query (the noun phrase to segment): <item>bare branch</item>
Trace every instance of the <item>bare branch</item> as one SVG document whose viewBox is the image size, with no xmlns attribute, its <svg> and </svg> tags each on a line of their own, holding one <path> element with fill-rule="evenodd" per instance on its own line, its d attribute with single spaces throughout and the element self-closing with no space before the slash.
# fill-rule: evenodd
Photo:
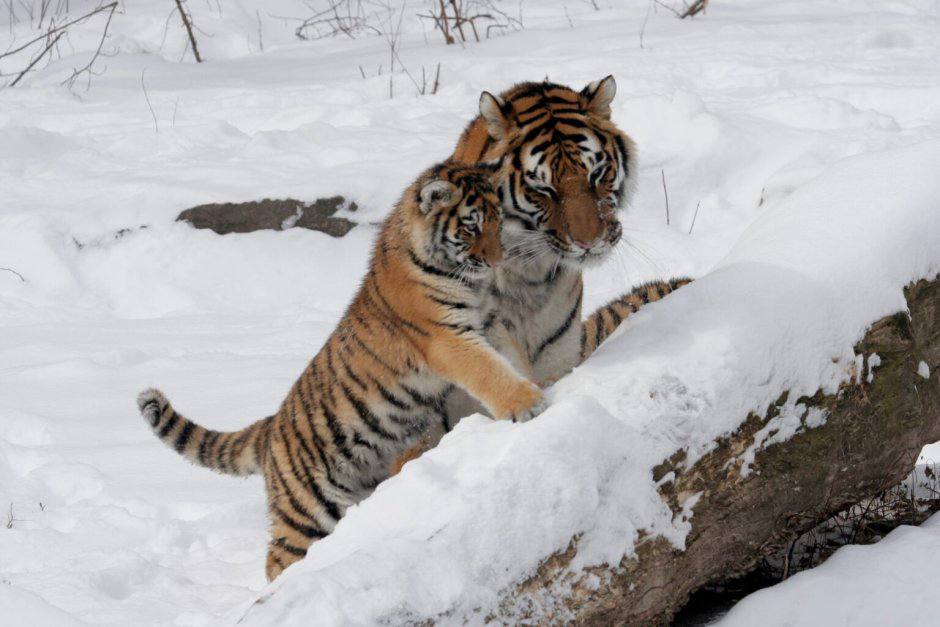
<svg viewBox="0 0 940 627">
<path fill-rule="evenodd" d="M 78 77 L 87 72 L 90 81 L 92 73 L 92 67 L 102 53 L 102 48 L 107 37 L 113 16 L 117 7 L 117 3 L 115 1 L 111 6 L 105 25 L 101 33 L 98 44 L 95 51 L 87 63 L 80 69 L 73 69 L 72 75 L 62 83 L 71 89 Z"/>
<path fill-rule="evenodd" d="M 666 221 L 667 227 L 670 223 L 670 216 L 669 207 L 668 194 L 666 186 L 666 182 L 664 172 L 661 168 L 661 175 L 665 201 L 665 205 Z"/>
<path fill-rule="evenodd" d="M 680 16 L 680 19 L 684 19 L 688 17 L 692 17 L 706 10 L 709 0 L 694 0 Z"/>
<path fill-rule="evenodd" d="M 66 30 L 73 25 L 80 23 L 99 13 L 106 11 L 113 11 L 117 6 L 119 2 L 115 1 L 105 5 L 100 6 L 82 16 L 69 21 L 63 24 L 52 27 L 41 35 L 10 51 L 0 54 L 0 59 L 11 56 L 25 49 L 38 42 L 48 38 L 51 35 L 57 32 Z"/>
<path fill-rule="evenodd" d="M 58 42 L 64 33 L 59 31 L 46 47 L 31 61 L 27 67 L 20 72 L 14 80 L 10 83 L 10 87 L 15 86 Z"/>
<path fill-rule="evenodd" d="M 639 40 L 640 48 L 643 49 L 644 47 L 644 39 L 645 31 L 649 17 L 653 4 L 653 0 L 650 0 L 647 6 L 647 10 L 639 33 Z"/>
<path fill-rule="evenodd" d="M 463 26 L 468 24 L 474 40 L 480 42 L 480 37 L 476 21 L 483 20 L 488 21 L 485 32 L 487 39 L 493 30 L 503 31 L 508 29 L 521 30 L 523 26 L 521 19 L 512 17 L 498 7 L 493 0 L 469 0 L 462 2 L 455 0 L 431 0 L 426 13 L 417 13 L 419 18 L 432 20 L 435 29 L 441 32 L 446 44 L 463 43 L 468 42 L 468 35 Z"/>
<path fill-rule="evenodd" d="M 153 119 L 154 126 L 155 132 L 159 132 L 157 117 L 152 106 L 146 87 L 144 78 L 145 74 L 146 68 L 143 68 L 141 75 L 141 80 L 140 80 L 145 99 Z"/>
<path fill-rule="evenodd" d="M 189 40 L 196 62 L 201 63 L 202 59 L 199 53 L 196 40 L 193 31 L 192 18 L 182 6 L 184 0 L 175 0 L 176 5 L 184 26 L 187 32 Z"/>
<path fill-rule="evenodd" d="M 23 275 L 16 271 L 11 268 L 4 267 L 0 267 L 0 271 L 5 271 L 9 272 L 13 274 L 19 278 L 21 282 L 26 282 L 26 280 Z"/>
<path fill-rule="evenodd" d="M 691 224 L 689 229 L 688 234 L 691 234 L 694 227 L 694 226 L 701 203 L 701 201 L 699 201 L 696 206 L 696 207 Z"/>
</svg>

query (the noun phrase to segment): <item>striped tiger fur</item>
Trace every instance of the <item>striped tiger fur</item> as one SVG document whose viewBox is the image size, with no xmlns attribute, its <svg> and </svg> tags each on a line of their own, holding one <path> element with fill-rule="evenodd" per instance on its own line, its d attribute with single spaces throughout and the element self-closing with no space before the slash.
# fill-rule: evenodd
<svg viewBox="0 0 940 627">
<path fill-rule="evenodd" d="M 502 241 L 507 256 L 496 272 L 495 292 L 497 319 L 487 332 L 487 339 L 518 371 L 544 387 L 561 378 L 590 355 L 630 312 L 618 305 L 602 307 L 582 322 L 583 268 L 604 261 L 623 236 L 617 213 L 629 203 L 636 183 L 636 146 L 610 119 L 610 105 L 616 93 L 616 82 L 611 75 L 578 91 L 551 82 L 522 82 L 497 96 L 483 91 L 480 100 L 480 114 L 463 130 L 452 158 L 463 163 L 484 163 L 493 169 L 493 182 L 499 198 L 504 222 Z M 482 408 L 472 398 L 457 391 L 448 398 L 447 413 L 453 421 Z M 635 303 L 634 296 L 666 294 L 688 278 L 644 285 L 614 302 Z M 396 469 L 422 452 L 416 448 L 408 450 L 398 461 Z M 421 443 L 427 448 L 436 443 L 432 436 Z"/>
<path fill-rule="evenodd" d="M 610 119 L 610 105 L 616 93 L 616 82 L 611 75 L 578 91 L 551 82 L 522 82 L 497 96 L 483 91 L 480 100 L 480 113 L 462 132 L 452 158 L 463 163 L 484 163 L 493 169 L 493 178 L 503 214 L 502 242 L 507 257 L 497 270 L 495 288 L 497 319 L 487 332 L 487 340 L 521 372 L 544 388 L 580 365 L 629 313 L 624 306 L 603 306 L 582 322 L 583 268 L 605 261 L 623 235 L 617 212 L 628 205 L 635 187 L 637 147 Z M 448 397 L 447 412 L 453 421 L 482 409 L 471 397 L 458 391 Z M 689 279 L 648 284 L 621 298 L 631 304 L 635 295 L 666 294 Z M 422 452 L 412 448 L 398 461 L 397 468 Z M 423 442 L 426 449 L 436 440 L 431 436 Z"/>
<path fill-rule="evenodd" d="M 240 431 L 224 433 L 207 429 L 178 414 L 159 390 L 145 390 L 138 399 L 140 411 L 161 440 L 194 463 L 231 474 L 261 473 L 265 480 L 272 531 L 265 572 L 270 580 L 305 555 L 311 543 L 331 532 L 348 507 L 364 499 L 392 471 L 403 452 L 429 433 L 451 428 L 443 403 L 456 385 L 478 399 L 494 417 L 526 421 L 542 409 L 540 389 L 522 376 L 488 344 L 483 335 L 496 319 L 491 288 L 494 266 L 502 260 L 499 202 L 484 170 L 447 161 L 428 170 L 407 189 L 383 227 L 375 245 L 368 274 L 338 326 L 290 390 L 277 413 Z"/>
<path fill-rule="evenodd" d="M 507 341 L 490 337 L 496 347 L 541 385 L 552 383 L 581 362 L 613 330 L 613 318 L 603 319 L 605 307 L 587 319 L 589 341 L 582 342 L 583 268 L 606 260 L 623 235 L 617 213 L 630 203 L 636 180 L 636 146 L 611 120 L 611 103 L 616 93 L 615 79 L 609 76 L 578 91 L 550 82 L 518 84 L 497 96 L 484 91 L 480 100 L 480 115 L 471 122 L 461 136 L 452 158 L 465 163 L 485 162 L 492 167 L 504 219 L 502 239 L 507 258 L 497 271 L 498 330 Z M 472 404 L 457 405 L 454 413 L 466 413 Z M 658 289 L 667 293 L 669 283 L 662 283 Z"/>
<path fill-rule="evenodd" d="M 582 360 L 594 352 L 600 345 L 620 324 L 623 320 L 646 304 L 660 300 L 664 296 L 689 283 L 692 279 L 684 278 L 665 281 L 655 281 L 646 283 L 636 287 L 631 291 L 611 301 L 597 310 L 593 315 L 583 322 L 581 333 L 581 356 Z"/>
</svg>

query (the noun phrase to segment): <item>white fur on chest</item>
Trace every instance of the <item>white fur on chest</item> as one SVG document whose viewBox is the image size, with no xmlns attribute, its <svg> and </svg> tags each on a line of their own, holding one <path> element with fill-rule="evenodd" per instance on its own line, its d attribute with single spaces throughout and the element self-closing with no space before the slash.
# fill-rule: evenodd
<svg viewBox="0 0 940 627">
<path fill-rule="evenodd" d="M 499 321 L 518 345 L 527 361 L 536 382 L 555 380 L 568 372 L 577 364 L 580 353 L 581 315 L 580 303 L 582 290 L 580 273 L 559 266 L 549 259 L 545 262 L 524 264 L 512 261 L 506 262 L 497 273 L 497 305 Z M 504 352 L 504 346 L 497 346 L 497 350 Z"/>
</svg>

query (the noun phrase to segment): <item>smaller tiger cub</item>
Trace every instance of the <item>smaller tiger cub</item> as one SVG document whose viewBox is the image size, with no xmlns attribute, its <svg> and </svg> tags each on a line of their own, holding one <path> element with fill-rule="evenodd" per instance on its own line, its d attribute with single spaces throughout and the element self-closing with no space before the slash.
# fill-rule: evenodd
<svg viewBox="0 0 940 627">
<path fill-rule="evenodd" d="M 341 321 L 291 389 L 276 414 L 235 432 L 209 430 L 178 414 L 159 390 L 147 390 L 137 398 L 140 411 L 158 437 L 193 463 L 234 475 L 257 473 L 264 475 L 272 530 L 265 572 L 270 580 L 305 555 L 311 543 L 329 534 L 348 508 L 364 499 L 394 469 L 399 458 L 435 430 L 451 428 L 444 408 L 447 396 L 457 385 L 476 398 L 498 419 L 528 420 L 542 409 L 542 394 L 537 386 L 519 374 L 483 337 L 496 318 L 490 287 L 494 279 L 494 267 L 502 260 L 499 201 L 489 183 L 487 171 L 446 161 L 427 170 L 408 188 L 385 223 L 375 244 L 368 273 Z"/>
</svg>

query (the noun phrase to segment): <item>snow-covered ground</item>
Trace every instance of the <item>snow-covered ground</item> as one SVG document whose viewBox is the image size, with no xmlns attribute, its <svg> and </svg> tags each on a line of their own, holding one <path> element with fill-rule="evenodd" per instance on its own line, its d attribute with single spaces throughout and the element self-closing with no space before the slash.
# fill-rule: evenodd
<svg viewBox="0 0 940 627">
<path fill-rule="evenodd" d="M 719 624 L 723 627 L 749 627 L 755 625 L 819 625 L 851 627 L 861 625 L 934 625 L 939 622 L 936 595 L 936 576 L 940 551 L 940 515 L 935 515 L 919 527 L 901 526 L 875 545 L 843 547 L 821 566 L 798 574 L 780 584 L 753 594 L 735 606 Z"/>
<path fill-rule="evenodd" d="M 235 428 L 272 411 L 339 316 L 363 271 L 373 227 L 362 225 L 340 240 L 305 230 L 221 236 L 173 223 L 178 211 L 200 203 L 290 196 L 305 199 L 341 193 L 360 203 L 361 221 L 378 220 L 417 171 L 448 154 L 482 91 L 542 77 L 579 86 L 613 72 L 620 85 L 613 118 L 636 139 L 641 151 L 640 187 L 618 255 L 586 278 L 589 307 L 644 279 L 681 274 L 707 277 L 635 319 L 594 361 L 555 388 L 550 413 L 524 426 L 472 419 L 357 509 L 284 585 L 310 592 L 328 571 L 339 595 L 363 574 L 339 558 L 354 550 L 367 563 L 382 545 L 400 560 L 372 573 L 415 572 L 453 588 L 432 590 L 395 611 L 436 611 L 454 599 L 486 601 L 517 572 L 495 570 L 512 555 L 517 568 L 590 526 L 595 538 L 582 559 L 598 560 L 622 554 L 638 521 L 659 521 L 656 530 L 681 544 L 684 521 L 670 521 L 651 496 L 648 463 L 670 447 L 703 445 L 737 411 L 777 397 L 781 386 L 811 388 L 843 377 L 860 325 L 900 305 L 899 284 L 936 270 L 940 120 L 940 5 L 930 0 L 714 0 L 706 16 L 682 21 L 647 2 L 523 2 L 524 30 L 466 47 L 446 46 L 412 15 L 424 4 L 412 1 L 403 20 L 400 57 L 413 76 L 441 65 L 441 89 L 420 97 L 406 75 L 396 74 L 389 99 L 388 45 L 381 36 L 298 42 L 288 17 L 307 13 L 301 1 L 190 3 L 207 64 L 192 64 L 167 2 L 138 0 L 113 17 L 111 41 L 88 90 L 58 86 L 96 43 L 93 23 L 73 34 L 62 58 L 0 93 L 0 268 L 0 285 L 0 513 L 0 607 L 35 624 L 207 624 L 236 615 L 262 591 L 266 525 L 260 480 L 236 480 L 191 467 L 156 441 L 136 414 L 133 398 L 142 387 L 159 384 L 188 415 L 216 428 Z M 468 535 L 462 507 L 487 507 L 518 536 Z M 468 558 L 459 578 L 432 560 L 446 543 L 494 557 L 490 572 Z M 518 501 L 555 523 L 524 527 L 499 505 Z M 0 43 L 29 36 L 27 24 L 0 11 Z M 368 614 L 396 600 L 393 591 L 354 608 Z M 799 579 L 761 595 L 806 595 Z M 929 550 L 932 526 L 905 538 Z M 730 383 L 745 363 L 759 367 L 744 382 Z M 676 428 L 670 434 L 652 428 L 656 416 Z M 441 528 L 438 544 L 414 540 Z M 414 520 L 436 502 L 441 514 Z M 663 200 L 663 176 L 669 194 L 669 225 Z"/>
</svg>

